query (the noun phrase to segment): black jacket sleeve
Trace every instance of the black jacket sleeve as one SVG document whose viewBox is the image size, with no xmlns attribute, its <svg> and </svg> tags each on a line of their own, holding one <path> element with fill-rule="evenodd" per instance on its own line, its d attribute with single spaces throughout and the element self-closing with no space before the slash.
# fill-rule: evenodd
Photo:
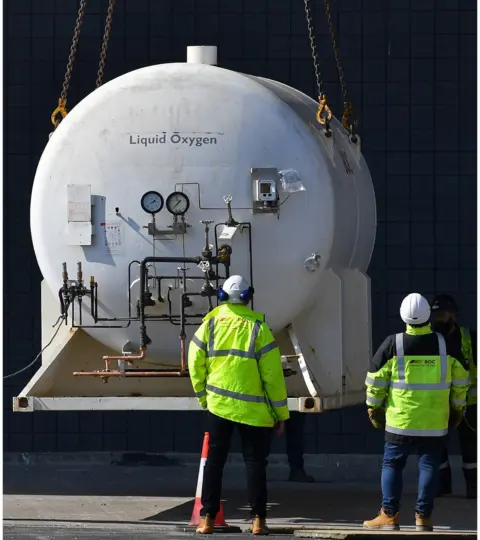
<svg viewBox="0 0 480 540">
<path fill-rule="evenodd" d="M 374 356 L 370 363 L 369 370 L 367 370 L 371 373 L 375 373 L 381 369 L 387 362 L 395 356 L 395 336 L 389 335 L 380 346 Z"/>
<path fill-rule="evenodd" d="M 447 354 L 452 357 L 459 361 L 462 366 L 468 371 L 468 360 L 464 356 L 462 351 L 461 342 L 461 335 L 458 331 L 458 337 L 454 336 L 450 339 L 446 339 L 446 346 Z"/>
</svg>

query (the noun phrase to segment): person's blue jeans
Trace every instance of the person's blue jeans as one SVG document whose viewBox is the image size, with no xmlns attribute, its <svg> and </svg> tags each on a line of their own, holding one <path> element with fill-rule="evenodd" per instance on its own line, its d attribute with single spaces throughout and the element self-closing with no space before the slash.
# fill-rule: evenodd
<svg viewBox="0 0 480 540">
<path fill-rule="evenodd" d="M 419 458 L 418 463 L 419 474 L 418 481 L 418 490 L 415 511 L 425 517 L 429 517 L 433 510 L 434 502 L 438 487 L 440 462 L 443 445 L 440 440 L 426 440 L 422 438 L 417 440 L 413 437 L 406 442 L 398 444 L 385 442 L 381 479 L 382 493 L 382 505 L 387 514 L 394 515 L 399 511 L 403 485 L 402 478 L 403 470 L 411 453 L 418 453 Z"/>
</svg>

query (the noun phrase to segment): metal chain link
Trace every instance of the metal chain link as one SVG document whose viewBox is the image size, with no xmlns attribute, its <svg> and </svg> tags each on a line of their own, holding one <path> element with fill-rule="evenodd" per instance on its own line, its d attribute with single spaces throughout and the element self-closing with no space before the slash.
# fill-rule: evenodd
<svg viewBox="0 0 480 540">
<path fill-rule="evenodd" d="M 100 59 L 99 64 L 96 82 L 96 87 L 99 88 L 103 83 L 103 79 L 106 61 L 109 40 L 111 31 L 111 27 L 113 18 L 113 14 L 116 0 L 109 0 L 108 10 L 106 18 L 104 34 L 101 49 Z"/>
<path fill-rule="evenodd" d="M 344 107 L 342 115 L 342 123 L 345 129 L 349 130 L 352 136 L 355 137 L 355 128 L 357 122 L 353 120 L 353 109 L 351 101 L 348 98 L 347 85 L 344 76 L 343 67 L 341 63 L 340 54 L 331 13 L 331 0 L 324 0 L 325 11 L 333 48 L 338 73 L 342 91 L 344 104 Z"/>
<path fill-rule="evenodd" d="M 316 40 L 314 24 L 312 12 L 310 5 L 311 0 L 304 0 L 304 5 L 307 23 L 309 37 L 313 62 L 319 103 L 319 106 L 316 117 L 319 124 L 325 124 L 326 130 L 326 134 L 330 136 L 330 125 L 329 123 L 332 117 L 331 111 L 327 104 L 327 99 L 323 89 L 323 81 L 318 59 L 318 54 L 316 44 Z"/>
<path fill-rule="evenodd" d="M 63 84 L 57 108 L 54 111 L 50 117 L 55 128 L 59 125 L 61 119 L 58 118 L 59 113 L 64 118 L 67 114 L 66 106 L 67 104 L 67 97 L 71 79 L 75 59 L 80 35 L 81 27 L 83 22 L 87 4 L 87 0 L 81 0 L 74 29 L 74 33 L 71 46 Z"/>
<path fill-rule="evenodd" d="M 67 95 L 70 83 L 72 73 L 73 69 L 73 65 L 75 60 L 77 49 L 81 28 L 84 18 L 86 8 L 87 4 L 87 0 L 81 0 L 76 22 L 67 66 L 61 96 L 62 99 L 67 100 Z"/>
<path fill-rule="evenodd" d="M 307 22 L 309 38 L 311 47 L 311 51 L 314 67 L 317 88 L 317 92 L 318 96 L 323 95 L 323 82 L 319 64 L 318 59 L 318 55 L 316 46 L 316 42 L 315 31 L 312 12 L 310 6 L 311 0 L 304 0 L 305 11 Z"/>
</svg>

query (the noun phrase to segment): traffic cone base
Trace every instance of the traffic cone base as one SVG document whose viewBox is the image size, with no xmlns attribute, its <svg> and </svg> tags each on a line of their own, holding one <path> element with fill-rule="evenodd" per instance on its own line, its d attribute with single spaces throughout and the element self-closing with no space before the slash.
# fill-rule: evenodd
<svg viewBox="0 0 480 540">
<path fill-rule="evenodd" d="M 188 525 L 196 527 L 200 524 L 202 506 L 200 498 L 195 498 L 194 508 L 192 514 L 191 520 Z M 214 524 L 215 527 L 229 527 L 225 520 L 222 502 L 220 502 L 220 509 L 216 516 Z"/>
</svg>

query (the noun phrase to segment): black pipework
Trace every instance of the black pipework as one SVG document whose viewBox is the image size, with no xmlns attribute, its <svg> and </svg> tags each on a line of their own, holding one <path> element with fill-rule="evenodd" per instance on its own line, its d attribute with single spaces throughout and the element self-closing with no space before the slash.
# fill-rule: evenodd
<svg viewBox="0 0 480 540">
<path fill-rule="evenodd" d="M 202 261 L 206 261 L 213 265 L 224 264 L 228 278 L 229 273 L 229 259 L 225 260 L 225 256 L 213 255 L 208 243 L 209 222 L 205 222 L 205 248 L 201 257 L 147 257 L 141 261 L 135 260 L 131 261 L 128 268 L 128 309 L 129 317 L 98 318 L 98 284 L 91 276 L 89 292 L 83 285 L 82 275 L 76 275 L 82 289 L 73 286 L 68 288 L 68 275 L 66 271 L 66 262 L 63 266 L 63 286 L 59 292 L 60 307 L 62 313 L 66 313 L 70 303 L 73 303 L 76 297 L 80 300 L 81 296 L 90 295 L 90 312 L 96 325 L 75 325 L 75 318 L 74 309 L 72 309 L 72 328 L 128 328 L 134 320 L 140 322 L 141 345 L 145 346 L 147 338 L 145 321 L 167 321 L 174 325 L 182 325 L 182 318 L 184 325 L 198 325 L 198 323 L 188 323 L 185 319 L 203 318 L 205 314 L 185 314 L 185 296 L 196 295 L 209 298 L 210 309 L 213 309 L 211 298 L 216 292 L 208 280 L 214 279 L 218 282 L 220 278 L 210 267 L 204 276 L 193 276 L 187 279 L 204 279 L 205 283 L 200 293 L 189 293 L 182 297 L 183 307 L 183 316 L 181 311 L 180 316 L 173 314 L 170 306 L 169 315 L 151 316 L 145 314 L 145 307 L 150 303 L 146 297 L 148 275 L 147 264 L 151 263 L 194 264 L 198 265 Z M 140 296 L 137 306 L 137 316 L 132 318 L 131 307 L 131 268 L 134 263 L 139 264 L 140 270 Z M 126 326 L 119 325 L 97 326 L 98 322 L 126 321 Z M 160 297 L 161 293 L 160 283 L 162 279 L 181 279 L 177 276 L 163 276 L 157 278 Z M 186 274 L 184 271 L 183 282 L 183 290 L 186 294 Z M 79 264 L 79 274 L 82 268 Z"/>
<path fill-rule="evenodd" d="M 146 265 L 151 262 L 156 263 L 188 264 L 189 263 L 198 265 L 202 259 L 201 257 L 186 258 L 172 257 L 159 257 L 151 256 L 143 259 L 140 265 L 140 290 L 138 308 L 139 306 L 140 336 L 140 348 L 146 347 L 147 335 L 146 337 L 145 312 L 144 294 L 146 286 Z"/>
<path fill-rule="evenodd" d="M 158 301 L 162 303 L 166 301 L 165 300 L 161 295 L 161 281 L 167 279 L 173 279 L 178 280 L 183 279 L 179 276 L 178 275 L 174 276 L 164 276 L 154 277 L 157 281 L 158 293 Z M 187 278 L 193 280 L 202 280 L 205 278 L 202 276 L 191 276 Z"/>
</svg>

